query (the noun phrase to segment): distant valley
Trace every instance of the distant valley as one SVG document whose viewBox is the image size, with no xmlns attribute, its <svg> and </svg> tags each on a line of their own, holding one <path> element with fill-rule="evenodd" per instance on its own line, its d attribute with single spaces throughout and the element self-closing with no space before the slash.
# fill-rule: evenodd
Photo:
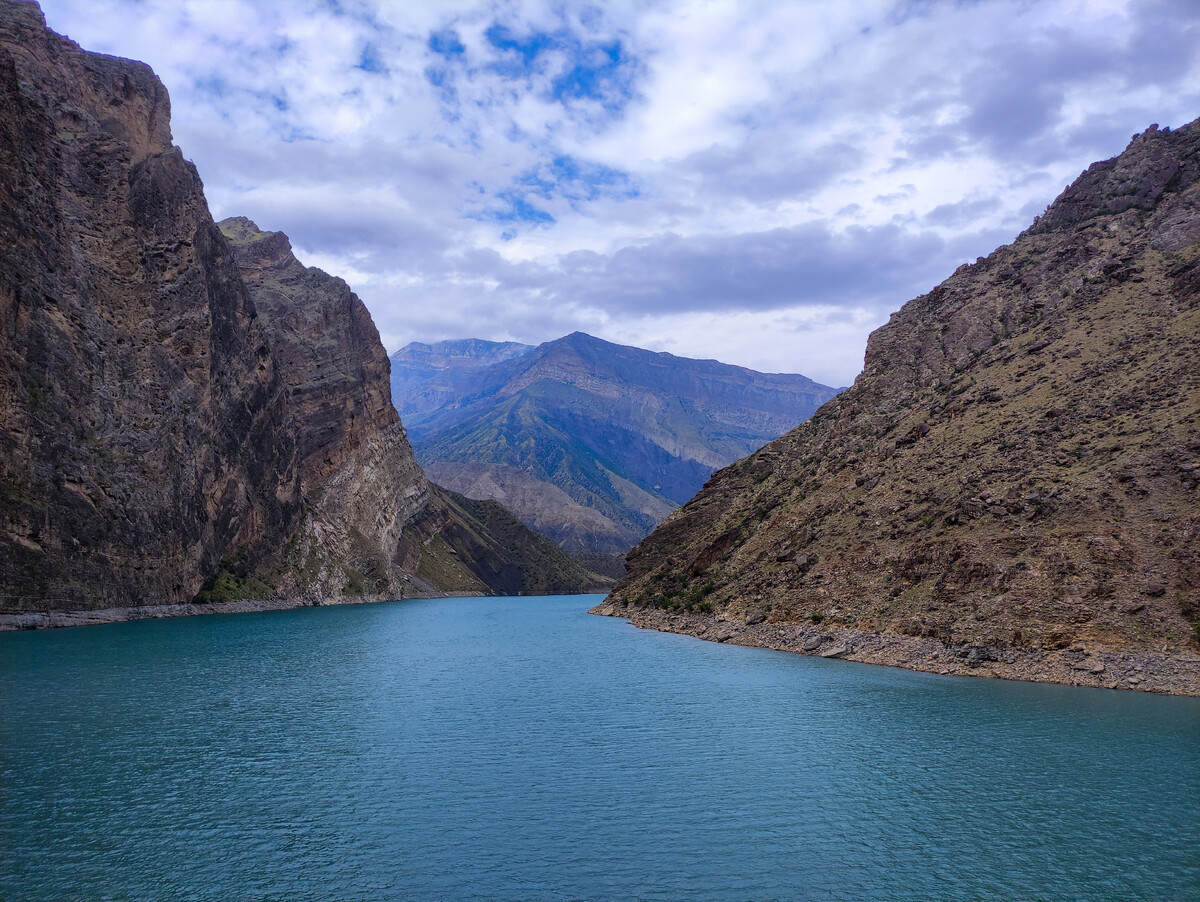
<svg viewBox="0 0 1200 902">
<path fill-rule="evenodd" d="M 595 568 L 619 575 L 623 553 L 702 487 L 714 471 L 747 455 L 809 417 L 839 390 L 793 374 L 765 374 L 715 361 L 691 359 L 619 345 L 579 332 L 536 346 L 471 339 L 408 345 L 392 356 L 392 393 L 419 461 L 434 481 L 471 498 L 499 500 L 528 524 Z"/>
</svg>

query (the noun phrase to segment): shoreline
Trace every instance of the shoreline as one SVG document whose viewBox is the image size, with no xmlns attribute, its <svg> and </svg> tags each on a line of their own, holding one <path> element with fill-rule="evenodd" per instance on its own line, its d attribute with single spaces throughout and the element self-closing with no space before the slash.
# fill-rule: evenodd
<svg viewBox="0 0 1200 902">
<path fill-rule="evenodd" d="M 1079 645 L 1059 650 L 1018 649 L 1006 647 L 948 646 L 935 639 L 862 631 L 849 628 L 790 623 L 748 623 L 743 620 L 720 620 L 713 616 L 648 608 L 625 607 L 606 601 L 592 608 L 588 613 L 625 619 L 638 628 L 688 635 L 702 640 L 901 668 L 940 675 L 970 676 L 1193 697 L 1200 697 L 1200 654 L 1176 655 L 1148 651 L 1125 652 Z"/>
<path fill-rule="evenodd" d="M 325 606 L 366 604 L 431 598 L 478 597 L 483 593 L 444 593 L 433 595 L 417 595 L 398 597 L 391 595 L 369 596 L 348 596 L 313 600 L 309 598 L 291 599 L 244 600 L 204 603 L 147 605 L 76 611 L 57 611 L 0 613 L 0 632 L 21 631 L 107 624 L 139 620 L 217 614 L 250 613 Z"/>
</svg>

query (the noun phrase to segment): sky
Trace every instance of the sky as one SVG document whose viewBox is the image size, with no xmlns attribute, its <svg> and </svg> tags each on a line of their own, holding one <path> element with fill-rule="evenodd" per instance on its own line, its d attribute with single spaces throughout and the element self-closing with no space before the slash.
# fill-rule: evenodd
<svg viewBox="0 0 1200 902">
<path fill-rule="evenodd" d="M 1200 116 L 1200 4 L 1192 0 L 777 0 L 773 2 L 547 2 L 304 0 L 42 0 L 48 24 L 88 49 L 143 60 L 151 65 L 171 93 L 173 139 L 198 167 L 214 217 L 247 215 L 263 229 L 287 232 L 300 261 L 344 278 L 368 305 L 389 353 L 410 342 L 471 337 L 539 343 L 579 329 L 611 341 L 775 372 L 798 372 L 832 386 L 848 385 L 861 369 L 867 336 L 907 300 L 930 290 L 958 267 L 1011 241 L 1091 162 L 1114 156 L 1151 123 L 1177 128 Z"/>
</svg>

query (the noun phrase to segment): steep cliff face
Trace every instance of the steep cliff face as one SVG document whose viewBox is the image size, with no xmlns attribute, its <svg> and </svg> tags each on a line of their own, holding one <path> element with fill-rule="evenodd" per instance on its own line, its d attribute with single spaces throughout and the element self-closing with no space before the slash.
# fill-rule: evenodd
<svg viewBox="0 0 1200 902">
<path fill-rule="evenodd" d="M 391 397 L 388 358 L 367 309 L 344 281 L 298 262 L 284 233 L 263 231 L 247 218 L 231 218 L 220 223 L 263 324 L 290 405 L 304 505 L 300 524 L 288 542 L 282 564 L 258 568 L 241 592 L 253 592 L 253 583 L 263 583 L 285 597 L 328 599 L 344 595 L 388 597 L 443 591 L 498 594 L 595 590 L 603 583 L 508 516 L 470 504 L 432 485 L 418 466 Z"/>
<path fill-rule="evenodd" d="M 234 218 L 221 223 L 263 325 L 288 398 L 305 509 L 300 528 L 289 544 L 287 557 L 267 581 L 285 595 L 327 597 L 342 594 L 397 594 L 411 589 L 412 554 L 403 538 L 404 528 L 431 503 L 430 486 L 416 462 L 390 397 L 388 359 L 366 307 L 343 281 L 297 261 L 286 234 L 262 231 L 246 218 Z"/>
<path fill-rule="evenodd" d="M 88 53 L 48 30 L 35 3 L 0 3 L 0 609 L 89 608 L 191 600 L 205 577 L 235 547 L 245 565 L 256 566 L 276 554 L 299 515 L 300 487 L 285 395 L 263 329 L 231 256 L 207 209 L 195 169 L 171 143 L 167 91 L 145 65 Z"/>
<path fill-rule="evenodd" d="M 1091 166 L 1018 241 L 957 272 L 932 292 L 907 304 L 869 340 L 864 371 L 852 387 L 791 433 L 723 471 L 629 556 L 629 574 L 600 613 L 632 614 L 636 622 L 718 638 L 935 670 L 1200 693 L 1200 194 L 1200 124 L 1170 132 L 1148 129 L 1118 158 Z"/>
<path fill-rule="evenodd" d="M 437 593 L 591 589 L 598 581 L 543 539 L 509 535 L 503 550 L 476 513 L 429 483 L 417 465 L 391 400 L 387 356 L 365 307 L 343 282 L 296 262 L 286 237 L 236 219 L 224 236 L 209 214 L 196 170 L 171 143 L 167 92 L 146 66 L 89 53 L 47 30 L 36 4 L 0 0 L 0 613 L 167 607 L 201 601 L 270 599 L 274 604 Z"/>
</svg>

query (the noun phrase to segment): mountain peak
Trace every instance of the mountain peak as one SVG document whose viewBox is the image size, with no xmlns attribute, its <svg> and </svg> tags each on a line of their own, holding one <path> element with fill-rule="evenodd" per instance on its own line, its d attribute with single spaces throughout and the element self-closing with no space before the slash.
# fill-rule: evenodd
<svg viewBox="0 0 1200 902">
<path fill-rule="evenodd" d="M 391 357 L 396 360 L 414 360 L 443 361 L 451 359 L 472 360 L 484 363 L 519 355 L 531 350 L 534 346 L 511 341 L 495 341 L 475 338 L 452 339 L 429 343 L 418 341 L 411 342 L 394 353 Z"/>
<path fill-rule="evenodd" d="M 1176 191 L 1196 181 L 1200 164 L 1196 157 L 1198 123 L 1192 123 L 1177 130 L 1161 129 L 1155 123 L 1133 138 L 1123 153 L 1110 159 L 1094 163 L 1060 194 L 1028 232 L 1035 234 L 1076 226 L 1100 216 L 1118 215 L 1127 211 L 1147 211 L 1153 209 L 1167 193 Z"/>
<path fill-rule="evenodd" d="M 285 233 L 276 231 L 263 231 L 248 217 L 239 216 L 227 218 L 219 222 L 218 226 L 227 239 L 238 249 L 239 263 L 256 267 L 264 267 L 295 260 L 289 238 Z"/>
<path fill-rule="evenodd" d="M 798 375 L 766 375 L 712 361 L 694 360 L 617 344 L 577 331 L 513 357 L 486 362 L 441 353 L 436 370 L 427 359 L 393 356 L 393 394 L 418 454 L 452 489 L 505 499 L 527 521 L 574 552 L 621 553 L 678 504 L 690 497 L 718 467 L 729 463 L 801 421 L 836 392 Z"/>
</svg>

